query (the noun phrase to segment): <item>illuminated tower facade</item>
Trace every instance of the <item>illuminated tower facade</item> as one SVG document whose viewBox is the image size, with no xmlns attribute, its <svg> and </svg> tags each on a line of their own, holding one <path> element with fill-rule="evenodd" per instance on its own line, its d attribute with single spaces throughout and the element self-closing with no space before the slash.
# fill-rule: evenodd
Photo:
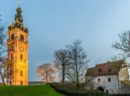
<svg viewBox="0 0 130 96">
<path fill-rule="evenodd" d="M 16 11 L 17 12 L 15 16 L 15 20 L 13 24 L 11 24 L 8 28 L 8 37 L 7 44 L 8 54 L 7 63 L 8 61 L 7 66 L 7 84 L 10 85 L 28 85 L 28 45 L 29 47 L 28 42 L 28 28 L 23 25 L 22 11 L 20 7 L 18 7 Z"/>
</svg>

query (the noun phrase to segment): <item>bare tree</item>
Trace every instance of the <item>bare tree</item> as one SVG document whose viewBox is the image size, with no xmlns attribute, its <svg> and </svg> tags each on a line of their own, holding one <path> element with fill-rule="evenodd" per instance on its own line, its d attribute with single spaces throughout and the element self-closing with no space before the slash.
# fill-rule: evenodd
<svg viewBox="0 0 130 96">
<path fill-rule="evenodd" d="M 5 80 L 7 75 L 7 71 L 6 64 L 7 63 L 6 60 L 7 62 L 6 58 L 0 58 L 0 76 L 3 84 L 5 84 Z"/>
<path fill-rule="evenodd" d="M 84 80 L 85 82 L 85 75 L 87 68 L 87 62 L 88 64 L 87 56 L 84 50 L 81 45 L 81 41 L 79 40 L 77 40 L 73 42 L 73 44 L 68 46 L 69 56 L 69 67 L 67 69 L 67 74 L 66 74 L 68 79 L 73 82 L 73 83 L 78 90 L 80 87 L 80 82 L 81 84 Z"/>
<path fill-rule="evenodd" d="M 0 16 L 0 56 L 2 56 L 5 51 L 6 53 L 6 36 L 8 35 L 6 35 L 4 26 L 2 24 L 1 14 Z"/>
<path fill-rule="evenodd" d="M 0 78 L 2 79 L 2 83 L 5 84 L 6 74 L 7 70 L 6 69 L 6 59 L 4 55 L 5 55 L 6 51 L 6 35 L 4 31 L 4 27 L 2 26 L 1 19 L 2 21 L 1 16 L 0 14 Z"/>
<path fill-rule="evenodd" d="M 55 51 L 55 60 L 56 66 L 59 70 L 60 73 L 62 77 L 62 83 L 66 82 L 65 81 L 65 78 L 66 70 L 68 63 L 68 59 L 69 55 L 68 57 L 68 51 L 64 49 L 60 49 L 62 50 Z"/>
<path fill-rule="evenodd" d="M 36 73 L 41 77 L 43 82 L 47 83 L 52 82 L 55 80 L 55 68 L 53 64 L 50 64 L 46 63 L 48 64 L 43 64 L 37 67 Z"/>
<path fill-rule="evenodd" d="M 130 57 L 130 31 L 127 31 L 121 34 L 119 34 L 119 42 L 115 42 L 112 46 L 114 48 L 118 50 L 120 50 L 124 53 L 123 56 L 128 57 Z"/>
<path fill-rule="evenodd" d="M 112 58 L 111 56 L 110 62 L 122 61 L 126 60 L 125 59 L 124 55 L 123 57 L 121 56 L 113 56 Z"/>
</svg>

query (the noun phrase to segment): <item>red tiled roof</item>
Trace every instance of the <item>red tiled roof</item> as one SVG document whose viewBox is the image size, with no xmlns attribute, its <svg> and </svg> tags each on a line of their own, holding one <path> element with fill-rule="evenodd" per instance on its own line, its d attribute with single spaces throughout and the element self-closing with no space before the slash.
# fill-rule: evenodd
<svg viewBox="0 0 130 96">
<path fill-rule="evenodd" d="M 100 76 L 113 75 L 118 75 L 118 73 L 121 68 L 122 66 L 123 68 L 124 61 L 123 60 L 119 60 L 121 61 L 109 62 L 101 64 L 97 64 L 96 66 L 92 68 L 88 68 L 87 73 L 86 71 L 86 76 L 91 76 L 89 75 L 94 76 Z"/>
</svg>

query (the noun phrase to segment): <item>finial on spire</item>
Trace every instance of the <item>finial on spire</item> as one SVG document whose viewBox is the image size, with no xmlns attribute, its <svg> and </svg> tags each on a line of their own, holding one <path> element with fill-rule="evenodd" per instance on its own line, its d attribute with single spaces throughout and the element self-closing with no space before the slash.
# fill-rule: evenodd
<svg viewBox="0 0 130 96">
<path fill-rule="evenodd" d="M 21 4 L 21 0 L 18 0 L 19 8 Z"/>
</svg>

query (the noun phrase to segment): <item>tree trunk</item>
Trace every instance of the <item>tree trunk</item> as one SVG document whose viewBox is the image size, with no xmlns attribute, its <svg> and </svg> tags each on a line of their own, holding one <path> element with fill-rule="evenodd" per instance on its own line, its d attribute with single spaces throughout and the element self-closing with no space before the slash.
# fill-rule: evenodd
<svg viewBox="0 0 130 96">
<path fill-rule="evenodd" d="M 1 72 L 0 71 L 0 75 L 2 80 L 3 86 L 5 83 L 5 79 Z"/>
<path fill-rule="evenodd" d="M 62 82 L 64 85 L 65 77 L 65 67 L 63 63 L 63 69 L 62 78 Z"/>
<path fill-rule="evenodd" d="M 3 76 L 2 78 L 2 82 L 4 86 L 5 85 L 5 81 Z"/>
<path fill-rule="evenodd" d="M 79 89 L 79 76 L 78 72 L 77 63 L 76 65 L 76 89 Z"/>
<path fill-rule="evenodd" d="M 46 83 L 48 83 L 48 77 L 46 72 Z"/>
</svg>

